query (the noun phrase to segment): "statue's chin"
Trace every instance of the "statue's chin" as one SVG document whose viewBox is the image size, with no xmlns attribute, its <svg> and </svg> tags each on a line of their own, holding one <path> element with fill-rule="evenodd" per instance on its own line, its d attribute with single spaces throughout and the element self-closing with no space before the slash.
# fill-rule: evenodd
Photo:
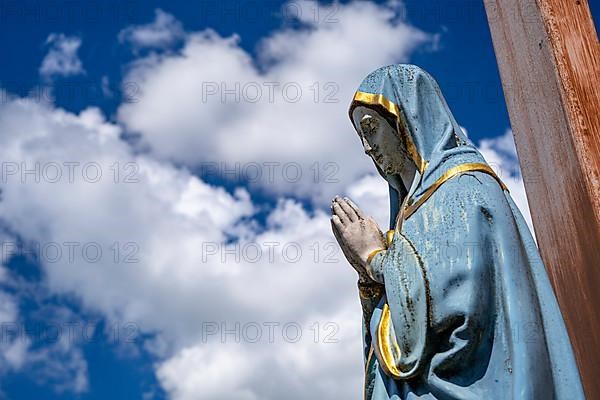
<svg viewBox="0 0 600 400">
<path fill-rule="evenodd" d="M 398 158 L 394 160 L 389 160 L 380 164 L 382 170 L 387 176 L 396 175 L 400 175 L 404 170 L 406 166 L 406 160 Z M 382 161 L 384 160 L 379 160 Z"/>
</svg>

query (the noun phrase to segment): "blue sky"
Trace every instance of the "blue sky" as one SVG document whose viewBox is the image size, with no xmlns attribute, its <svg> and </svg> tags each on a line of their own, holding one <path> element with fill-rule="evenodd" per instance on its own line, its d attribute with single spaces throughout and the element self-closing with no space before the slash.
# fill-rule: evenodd
<svg viewBox="0 0 600 400">
<path fill-rule="evenodd" d="M 14 11 L 5 4 L 2 13 L 0 44 L 5 61 L 0 66 L 0 75 L 7 88 L 17 84 L 20 89 L 26 90 L 39 83 L 39 66 L 45 54 L 44 43 L 50 33 L 57 32 L 80 37 L 85 42 L 78 54 L 85 66 L 86 76 L 78 78 L 87 83 L 101 84 L 102 77 L 107 76 L 116 88 L 123 75 L 123 67 L 133 59 L 131 52 L 117 40 L 118 33 L 128 25 L 146 23 L 153 19 L 155 9 L 159 8 L 175 16 L 187 30 L 200 30 L 210 28 L 225 36 L 237 33 L 241 38 L 241 47 L 253 54 L 260 39 L 273 30 L 293 23 L 290 17 L 282 16 L 283 11 L 294 16 L 295 7 L 284 8 L 284 1 L 273 1 L 260 7 L 260 16 L 252 18 L 255 2 L 233 1 L 217 6 L 215 1 L 202 6 L 185 1 L 107 2 L 92 2 L 69 6 L 70 2 L 25 2 L 16 6 Z M 424 2 L 406 2 L 406 17 L 410 23 L 428 32 L 440 34 L 440 40 L 435 52 L 428 48 L 416 52 L 411 58 L 411 62 L 418 64 L 435 76 L 447 97 L 458 120 L 472 131 L 474 139 L 498 135 L 509 126 L 508 118 L 489 30 L 483 5 L 477 1 L 451 2 L 440 0 L 428 0 Z M 118 96 L 97 99 L 93 102 L 110 115 L 118 104 Z M 82 98 L 63 102 L 66 109 L 77 111 L 88 105 Z M 327 17 L 335 18 L 335 9 L 322 8 L 321 12 Z M 51 4 L 63 4 L 55 12 Z M 595 3 L 591 2 L 592 11 L 596 14 Z"/>
<path fill-rule="evenodd" d="M 269 2 L 220 2 L 124 2 L 33 2 L 0 4 L 0 90 L 0 156 L 3 160 L 1 212 L 3 253 L 0 282 L 2 328 L 0 382 L 0 399 L 271 399 L 291 391 L 301 398 L 360 398 L 361 377 L 359 311 L 352 275 L 338 253 L 334 264 L 327 257 L 333 239 L 328 228 L 327 201 L 335 193 L 348 194 L 385 225 L 387 218 L 386 188 L 363 155 L 345 113 L 351 95 L 366 74 L 383 63 L 408 62 L 420 65 L 437 79 L 457 120 L 493 165 L 501 169 L 522 212 L 529 216 L 485 13 L 479 1 L 302 3 Z M 318 86 L 320 99 L 259 101 L 219 99 L 219 93 L 204 100 L 206 84 L 257 84 L 263 87 L 266 81 L 299 86 L 309 98 Z M 250 327 L 270 321 L 299 324 L 305 334 L 301 340 L 260 341 L 205 338 L 206 331 L 222 323 Z M 291 243 L 313 256 L 294 262 L 284 255 L 256 262 L 243 252 L 241 261 L 227 255 L 225 244 L 262 247 L 275 240 L 284 248 Z M 99 167 L 103 178 L 92 181 L 78 170 L 73 181 L 10 174 L 5 168 L 64 167 L 71 162 Z M 305 175 L 299 182 L 280 176 L 267 181 L 265 164 L 297 165 Z M 38 86 L 62 94 L 53 101 L 39 102 L 30 94 Z M 101 247 L 103 256 L 91 262 L 79 248 Z M 263 176 L 256 183 L 240 170 L 259 165 Z M 65 243 L 78 242 L 74 260 L 68 260 Z M 135 102 L 128 102 L 122 88 L 133 89 Z M 321 340 L 332 326 L 336 342 Z M 56 261 L 51 254 L 56 245 L 63 251 Z M 233 164 L 233 180 L 222 163 Z M 317 367 L 306 362 L 306 358 L 321 361 Z M 328 92 L 336 102 L 323 101 Z M 320 340 L 312 340 L 316 325 Z M 290 16 L 301 9 L 303 18 Z M 330 391 L 339 383 L 342 392 Z"/>
<path fill-rule="evenodd" d="M 84 41 L 78 54 L 85 66 L 86 76 L 68 79 L 100 84 L 103 76 L 107 76 L 114 85 L 121 80 L 124 66 L 134 58 L 128 48 L 120 44 L 117 38 L 119 31 L 132 24 L 149 23 L 154 17 L 154 9 L 159 8 L 175 16 L 187 30 L 201 30 L 209 27 L 226 36 L 236 33 L 241 37 L 241 47 L 253 54 L 260 39 L 282 25 L 293 25 L 290 17 L 281 17 L 282 10 L 294 15 L 295 7 L 283 8 L 284 2 L 272 2 L 260 8 L 261 17 L 248 17 L 255 2 L 227 2 L 227 7 L 208 2 L 206 8 L 184 1 L 173 1 L 162 3 L 157 1 L 137 2 L 99 2 L 96 15 L 96 7 L 84 2 L 78 7 L 63 5 L 57 22 L 52 22 L 53 9 L 41 2 L 38 10 L 29 2 L 25 2 L 36 14 L 27 14 L 25 5 L 17 7 L 16 15 L 4 9 L 6 23 L 2 23 L 0 44 L 6 61 L 0 67 L 0 77 L 11 84 L 18 83 L 27 88 L 39 83 L 38 69 L 45 54 L 44 43 L 51 32 L 58 32 L 79 37 Z M 408 2 L 406 8 L 407 20 L 424 31 L 441 35 L 437 51 L 431 51 L 431 45 L 417 51 L 410 60 L 434 74 L 446 95 L 458 120 L 474 133 L 474 137 L 500 135 L 509 125 L 484 8 L 478 1 L 453 2 L 430 0 L 425 2 Z M 83 99 L 69 100 L 63 103 L 64 108 L 77 111 L 88 105 Z M 118 103 L 99 98 L 95 103 L 108 113 L 113 113 Z M 323 19 L 332 11 L 331 19 L 335 18 L 335 10 L 322 8 Z M 14 40 L 17 33 L 20 40 Z"/>
</svg>

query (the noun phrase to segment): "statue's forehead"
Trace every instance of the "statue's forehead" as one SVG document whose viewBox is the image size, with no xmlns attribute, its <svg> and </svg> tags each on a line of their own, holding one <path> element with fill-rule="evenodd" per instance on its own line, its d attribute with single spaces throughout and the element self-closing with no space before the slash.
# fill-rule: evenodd
<svg viewBox="0 0 600 400">
<path fill-rule="evenodd" d="M 381 115 L 378 111 L 372 108 L 366 106 L 360 105 L 353 109 L 352 116 L 352 120 L 354 125 L 357 129 L 360 127 L 360 123 L 363 118 L 368 115 L 379 120 L 381 124 L 385 127 L 391 128 L 391 126 L 385 117 Z"/>
<path fill-rule="evenodd" d="M 361 120 L 364 116 L 368 115 L 375 118 L 380 119 L 383 117 L 375 110 L 366 106 L 360 105 L 356 107 L 353 110 L 352 116 L 355 123 L 355 124 Z"/>
</svg>

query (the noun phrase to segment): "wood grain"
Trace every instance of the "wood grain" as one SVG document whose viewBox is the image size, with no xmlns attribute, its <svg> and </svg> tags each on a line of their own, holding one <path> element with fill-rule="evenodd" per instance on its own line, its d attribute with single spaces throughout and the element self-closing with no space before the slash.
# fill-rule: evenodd
<svg viewBox="0 0 600 400">
<path fill-rule="evenodd" d="M 519 158 L 523 169 L 524 181 L 539 247 L 558 299 L 573 345 L 588 399 L 600 399 L 600 380 L 596 376 L 600 368 L 600 46 L 587 0 L 484 0 Z"/>
</svg>

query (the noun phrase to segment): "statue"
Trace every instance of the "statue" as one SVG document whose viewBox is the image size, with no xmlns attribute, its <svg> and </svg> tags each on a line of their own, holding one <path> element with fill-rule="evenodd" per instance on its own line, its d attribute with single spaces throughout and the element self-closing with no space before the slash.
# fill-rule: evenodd
<svg viewBox="0 0 600 400">
<path fill-rule="evenodd" d="M 418 66 L 395 65 L 381 68 L 367 76 L 354 96 L 349 113 L 367 154 L 372 158 L 379 173 L 389 183 L 391 218 L 389 231 L 384 235 L 373 219 L 367 216 L 349 199 L 337 196 L 332 202 L 332 229 L 345 255 L 356 271 L 363 312 L 365 371 L 365 400 L 408 399 L 500 399 L 563 400 L 584 399 L 580 378 L 564 323 L 544 266 L 527 225 L 503 183 L 464 134 L 452 115 L 435 80 Z"/>
</svg>

